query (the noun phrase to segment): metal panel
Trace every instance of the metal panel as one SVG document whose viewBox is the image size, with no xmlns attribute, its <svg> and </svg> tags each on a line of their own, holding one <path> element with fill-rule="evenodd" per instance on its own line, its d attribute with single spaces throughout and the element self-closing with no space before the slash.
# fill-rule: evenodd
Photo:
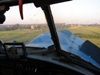
<svg viewBox="0 0 100 75">
<path fill-rule="evenodd" d="M 86 54 L 93 59 L 100 64 L 100 48 L 99 48 L 95 45 L 89 41 L 87 41 L 89 40 L 85 41 L 80 49 L 80 51 L 81 51 Z"/>
</svg>

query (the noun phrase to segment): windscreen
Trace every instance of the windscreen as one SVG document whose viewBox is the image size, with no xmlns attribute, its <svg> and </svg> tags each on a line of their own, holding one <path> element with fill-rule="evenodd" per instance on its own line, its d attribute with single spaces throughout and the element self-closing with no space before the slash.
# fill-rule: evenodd
<svg viewBox="0 0 100 75">
<path fill-rule="evenodd" d="M 61 3 L 53 5 L 51 5 L 51 7 L 54 18 L 57 30 L 68 30 L 72 32 L 72 34 L 81 38 L 84 40 L 88 40 L 95 44 L 96 46 L 100 47 L 100 40 L 99 42 L 100 36 L 100 20 L 99 22 L 100 16 L 100 8 L 99 10 L 100 4 L 99 6 L 100 1 L 98 0 L 73 0 L 73 1 Z"/>
<path fill-rule="evenodd" d="M 34 38 L 42 33 L 49 32 L 45 17 L 43 12 L 41 8 L 36 8 L 33 3 L 28 3 L 30 4 L 24 4 L 23 7 L 24 18 L 25 19 L 21 20 L 19 12 L 19 7 L 17 6 L 9 7 L 9 10 L 4 13 L 6 14 L 4 14 L 6 18 L 5 22 L 4 23 L 0 25 L 0 40 L 2 40 L 4 42 L 21 42 L 25 43 L 25 44 L 34 39 Z"/>
<path fill-rule="evenodd" d="M 54 18 L 56 27 L 58 31 L 65 30 L 61 32 L 65 35 L 65 38 L 64 37 L 64 36 L 63 36 L 58 33 L 59 38 L 61 47 L 61 49 L 65 51 L 76 55 L 80 57 L 84 60 L 86 60 L 86 61 L 91 63 L 100 68 L 100 62 L 99 58 L 100 52 L 100 39 L 99 41 L 100 37 L 100 20 L 99 22 L 100 16 L 100 8 L 99 10 L 100 4 L 99 6 L 100 1 L 98 0 L 72 0 L 74 1 L 62 3 L 54 5 L 51 6 L 52 11 Z M 70 36 L 68 32 L 72 33 L 71 34 Z"/>
</svg>

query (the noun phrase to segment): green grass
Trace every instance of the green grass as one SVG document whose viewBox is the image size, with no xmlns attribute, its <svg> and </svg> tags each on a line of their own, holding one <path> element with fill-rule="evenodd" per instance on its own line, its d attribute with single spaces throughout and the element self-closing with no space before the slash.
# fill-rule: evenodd
<svg viewBox="0 0 100 75">
<path fill-rule="evenodd" d="M 0 39 L 10 38 L 16 36 L 22 35 L 28 33 L 24 31 L 15 30 L 11 30 L 13 31 L 0 31 Z"/>
<path fill-rule="evenodd" d="M 100 36 L 100 33 L 96 32 L 91 32 L 98 36 Z"/>
<path fill-rule="evenodd" d="M 5 42 L 14 42 L 12 41 L 24 42 L 25 43 L 31 40 L 35 37 L 42 33 L 48 31 L 46 30 L 14 30 L 10 31 L 0 31 L 0 40 L 3 40 Z M 88 40 L 95 44 L 99 47 L 100 47 L 100 26 L 80 26 L 78 27 L 69 27 L 71 28 L 63 27 L 63 28 L 67 30 L 70 30 L 73 34 L 82 38 L 85 40 Z"/>
<path fill-rule="evenodd" d="M 16 30 L 12 31 L 0 31 L 0 40 L 3 40 L 5 42 L 11 42 L 15 41 L 22 42 L 28 42 L 29 41 L 40 34 L 43 33 L 42 31 L 38 30 Z"/>
<path fill-rule="evenodd" d="M 78 36 L 84 39 L 84 40 L 88 40 L 95 44 L 99 47 L 100 47 L 100 26 L 81 26 L 76 28 L 71 27 L 73 28 L 67 28 L 67 30 L 69 30 L 74 34 L 77 36 Z"/>
<path fill-rule="evenodd" d="M 26 42 L 24 43 L 28 42 L 40 34 L 42 33 L 38 31 L 33 31 L 27 34 L 23 35 L 23 37 L 20 37 L 13 40 L 20 42 Z M 12 40 L 9 42 L 14 42 Z M 33 33 L 32 34 L 32 32 L 33 32 Z"/>
</svg>

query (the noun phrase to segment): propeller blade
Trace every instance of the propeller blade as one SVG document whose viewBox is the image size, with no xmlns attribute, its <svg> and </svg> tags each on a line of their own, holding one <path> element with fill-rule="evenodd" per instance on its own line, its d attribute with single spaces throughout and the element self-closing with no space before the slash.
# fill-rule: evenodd
<svg viewBox="0 0 100 75">
<path fill-rule="evenodd" d="M 19 9 L 21 18 L 23 21 L 23 0 L 19 0 Z"/>
</svg>

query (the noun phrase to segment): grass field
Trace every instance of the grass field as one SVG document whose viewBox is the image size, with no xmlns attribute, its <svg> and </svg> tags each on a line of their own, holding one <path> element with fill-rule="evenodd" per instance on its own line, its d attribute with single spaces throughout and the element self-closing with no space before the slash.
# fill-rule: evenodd
<svg viewBox="0 0 100 75">
<path fill-rule="evenodd" d="M 25 43 L 29 41 L 40 34 L 46 31 L 36 30 L 29 30 L 25 29 L 27 30 L 19 30 L 5 31 L 0 31 L 0 40 L 3 40 L 5 42 L 14 42 L 12 41 L 24 42 Z M 84 39 L 85 40 L 89 40 L 93 43 L 97 45 L 99 48 L 100 46 L 100 26 L 79 26 L 77 27 L 71 27 L 69 28 L 65 27 L 64 29 L 70 30 L 71 32 L 77 36 L 78 36 Z"/>
<path fill-rule="evenodd" d="M 78 36 L 84 39 L 84 40 L 88 40 L 95 44 L 99 47 L 100 47 L 100 26 L 80 26 L 76 28 L 71 27 L 66 29 L 69 30 L 74 34 L 77 36 Z"/>
<path fill-rule="evenodd" d="M 10 31 L 0 31 L 0 40 L 4 41 L 5 42 L 14 42 L 12 41 L 24 42 L 25 43 L 29 41 L 40 34 L 43 33 L 42 31 L 38 30 L 14 30 Z"/>
</svg>

